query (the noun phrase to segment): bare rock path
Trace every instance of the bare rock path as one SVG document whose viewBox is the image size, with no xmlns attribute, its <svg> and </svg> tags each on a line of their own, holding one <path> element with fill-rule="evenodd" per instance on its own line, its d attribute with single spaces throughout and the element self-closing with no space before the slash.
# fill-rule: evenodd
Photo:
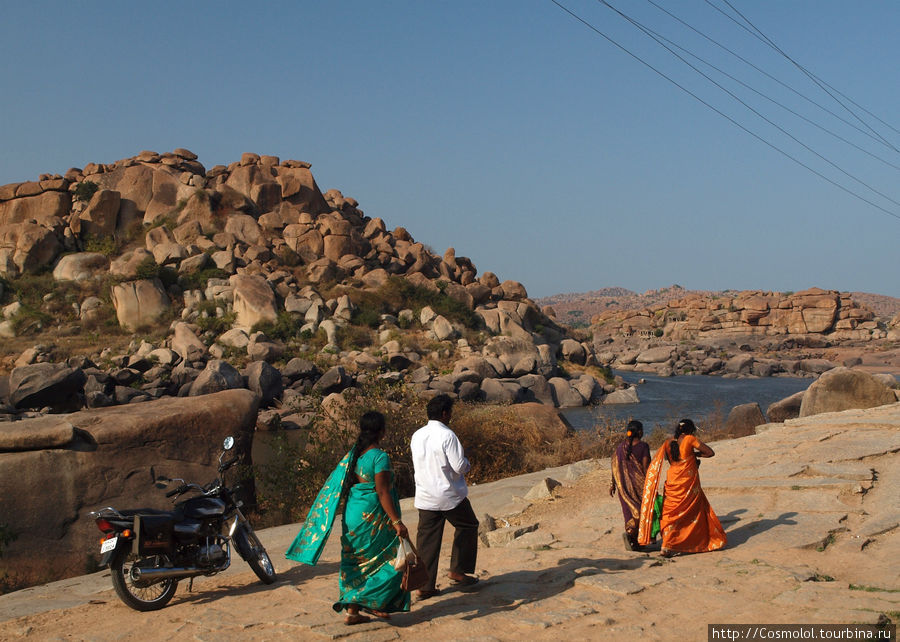
<svg viewBox="0 0 900 642">
<path fill-rule="evenodd" d="M 884 616 L 900 621 L 900 404 L 871 409 L 827 414 L 770 425 L 754 436 L 715 444 L 717 456 L 700 467 L 704 489 L 727 530 L 730 546 L 721 552 L 662 559 L 655 553 L 633 553 L 622 550 L 619 502 L 608 497 L 608 463 L 588 462 L 475 487 L 471 498 L 477 512 L 494 514 L 509 536 L 506 545 L 480 548 L 478 590 L 446 590 L 433 599 L 414 603 L 411 613 L 348 628 L 330 606 L 337 596 L 338 538 L 332 538 L 318 567 L 295 566 L 281 557 L 296 530 L 294 525 L 265 530 L 260 535 L 275 560 L 281 579 L 271 587 L 262 586 L 239 559 L 225 575 L 196 581 L 191 593 L 184 582 L 172 603 L 162 611 L 142 615 L 119 603 L 104 572 L 0 596 L 0 639 L 82 640 L 239 640 L 316 639 L 387 640 L 411 638 L 475 640 L 544 639 L 705 639 L 707 623 L 875 623 Z M 545 476 L 562 482 L 550 498 L 527 501 L 522 498 Z M 414 526 L 415 511 L 405 506 L 406 521 Z"/>
</svg>

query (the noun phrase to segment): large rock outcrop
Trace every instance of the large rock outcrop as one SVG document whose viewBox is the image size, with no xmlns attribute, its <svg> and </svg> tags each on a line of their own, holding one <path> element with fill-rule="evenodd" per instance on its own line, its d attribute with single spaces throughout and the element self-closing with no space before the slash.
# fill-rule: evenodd
<svg viewBox="0 0 900 642">
<path fill-rule="evenodd" d="M 799 416 L 804 417 L 817 414 L 852 409 L 864 409 L 894 403 L 897 399 L 893 391 L 882 382 L 868 373 L 843 367 L 839 367 L 826 372 L 819 379 L 812 383 L 803 396 Z"/>
<path fill-rule="evenodd" d="M 99 532 L 87 512 L 108 505 L 121 509 L 143 507 L 166 509 L 172 505 L 152 483 L 152 473 L 206 483 L 216 476 L 216 464 L 222 441 L 228 435 L 235 436 L 244 463 L 250 463 L 249 450 L 259 399 L 249 390 L 233 390 L 191 399 L 170 398 L 136 405 L 82 411 L 68 415 L 54 415 L 0 424 L 0 522 L 20 535 L 17 540 L 4 547 L 0 570 L 25 581 L 47 581 L 90 571 L 98 556 L 96 544 Z"/>
</svg>

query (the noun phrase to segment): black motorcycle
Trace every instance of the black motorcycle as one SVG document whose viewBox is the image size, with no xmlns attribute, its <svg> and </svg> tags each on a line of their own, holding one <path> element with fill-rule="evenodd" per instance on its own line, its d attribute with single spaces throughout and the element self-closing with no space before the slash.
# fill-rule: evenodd
<svg viewBox="0 0 900 642">
<path fill-rule="evenodd" d="M 226 437 L 218 467 L 219 477 L 204 487 L 178 479 L 156 478 L 157 482 L 181 482 L 178 487 L 166 493 L 166 497 L 178 497 L 191 491 L 199 493 L 176 503 L 174 511 L 147 509 L 118 510 L 108 507 L 89 513 L 105 536 L 101 543 L 101 566 L 109 566 L 115 591 L 126 605 L 141 612 L 162 609 L 174 596 L 179 580 L 202 575 L 212 576 L 228 568 L 231 561 L 232 544 L 264 584 L 272 584 L 277 577 L 268 554 L 240 509 L 243 503 L 234 497 L 235 488 L 230 488 L 222 482 L 223 473 L 236 463 L 237 457 L 223 463 L 224 456 L 234 445 L 234 438 Z"/>
</svg>

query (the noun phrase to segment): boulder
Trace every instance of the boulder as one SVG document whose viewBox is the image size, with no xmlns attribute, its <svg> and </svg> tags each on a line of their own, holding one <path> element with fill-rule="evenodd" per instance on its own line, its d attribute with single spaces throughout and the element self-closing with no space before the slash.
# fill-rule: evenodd
<svg viewBox="0 0 900 642">
<path fill-rule="evenodd" d="M 283 392 L 282 377 L 280 372 L 266 361 L 255 361 L 247 366 L 244 371 L 247 382 L 247 387 L 259 397 L 261 407 L 266 407 L 272 404 L 276 399 L 280 398 Z"/>
<path fill-rule="evenodd" d="M 756 401 L 751 403 L 743 404 L 733 407 L 728 416 L 725 422 L 725 429 L 728 434 L 736 437 L 754 434 L 755 427 L 766 423 L 766 419 Z"/>
<path fill-rule="evenodd" d="M 559 407 L 563 408 L 568 407 L 580 407 L 585 405 L 586 401 L 584 397 L 571 385 L 569 381 L 561 377 L 553 377 L 548 380 L 548 384 L 554 388 L 556 399 Z"/>
<path fill-rule="evenodd" d="M 134 281 L 113 285 L 111 292 L 113 305 L 120 325 L 132 331 L 155 323 L 170 310 L 170 301 L 161 283 L 158 279 Z"/>
<path fill-rule="evenodd" d="M 839 366 L 823 374 L 807 389 L 802 401 L 799 416 L 804 417 L 821 413 L 855 409 L 869 408 L 896 402 L 896 397 L 891 389 L 868 373 Z"/>
<path fill-rule="evenodd" d="M 579 365 L 584 365 L 585 363 L 587 354 L 583 345 L 576 340 L 566 338 L 560 344 L 560 353 L 563 359 Z"/>
<path fill-rule="evenodd" d="M 234 290 L 234 310 L 236 314 L 235 326 L 249 329 L 261 321 L 269 321 L 273 322 L 277 320 L 277 312 L 275 295 L 266 279 L 260 275 L 232 275 L 229 281 Z"/>
<path fill-rule="evenodd" d="M 750 374 L 752 370 L 754 359 L 753 355 L 749 354 L 739 354 L 727 360 L 724 366 L 725 372 L 731 374 Z"/>
<path fill-rule="evenodd" d="M 140 267 L 154 261 L 153 254 L 149 251 L 143 248 L 136 249 L 127 251 L 115 259 L 112 259 L 109 270 L 111 275 L 122 277 L 127 279 L 134 278 L 137 274 Z"/>
<path fill-rule="evenodd" d="M 673 348 L 669 346 L 661 346 L 645 350 L 639 353 L 636 358 L 636 362 L 640 364 L 652 364 L 663 363 L 669 360 L 673 354 Z"/>
<path fill-rule="evenodd" d="M 316 365 L 312 362 L 296 357 L 290 360 L 282 369 L 282 374 L 289 379 L 293 380 L 302 379 L 309 379 L 317 377 L 320 373 Z"/>
<path fill-rule="evenodd" d="M 121 200 L 119 192 L 111 190 L 99 189 L 92 196 L 87 207 L 78 216 L 73 222 L 72 226 L 75 233 L 82 238 L 96 237 L 100 238 L 112 236 L 116 231 Z"/>
<path fill-rule="evenodd" d="M 481 383 L 481 388 L 484 398 L 487 403 L 513 403 L 516 399 L 516 392 L 505 386 L 497 379 L 486 379 Z"/>
<path fill-rule="evenodd" d="M 235 368 L 225 361 L 219 360 L 212 360 L 207 363 L 206 367 L 194 381 L 191 386 L 188 396 L 195 397 L 233 389 L 244 388 L 244 381 L 242 376 Z"/>
<path fill-rule="evenodd" d="M 766 411 L 766 415 L 770 423 L 781 423 L 789 419 L 793 419 L 799 417 L 800 409 L 805 391 L 801 391 L 775 402 L 769 405 Z"/>
<path fill-rule="evenodd" d="M 71 208 L 72 198 L 68 193 L 53 191 L 47 191 L 37 195 L 13 199 L 0 202 L 0 227 L 6 225 L 20 223 L 31 220 L 41 222 L 56 218 L 62 219 L 67 216 Z"/>
<path fill-rule="evenodd" d="M 53 270 L 53 278 L 57 281 L 82 281 L 102 276 L 110 263 L 104 254 L 86 252 L 63 255 L 57 263 Z"/>
<path fill-rule="evenodd" d="M 555 407 L 558 405 L 555 395 L 555 389 L 548 383 L 546 378 L 539 374 L 526 374 L 521 376 L 517 379 L 518 383 L 526 390 L 526 398 L 530 401 L 535 401 L 546 406 Z"/>
<path fill-rule="evenodd" d="M 24 583 L 31 584 L 84 574 L 87 559 L 97 562 L 97 527 L 88 512 L 109 504 L 120 509 L 139 507 L 171 510 L 171 501 L 151 483 L 156 474 L 204 483 L 216 477 L 217 458 L 224 436 L 235 436 L 241 465 L 250 465 L 250 442 L 257 412 L 256 397 L 246 389 L 191 399 L 170 398 L 125 406 L 84 410 L 63 416 L 53 415 L 0 424 L 0 516 L 15 516 L 15 529 L 23 535 L 3 551 L 4 569 Z M 52 501 L 48 501 L 48 489 L 52 489 Z"/>
<path fill-rule="evenodd" d="M 458 336 L 458 333 L 448 320 L 444 317 L 439 315 L 434 318 L 432 325 L 432 330 L 437 340 L 441 341 L 453 339 Z"/>
<path fill-rule="evenodd" d="M 637 388 L 633 387 L 613 391 L 604 397 L 602 403 L 605 405 L 618 404 L 639 403 Z"/>
<path fill-rule="evenodd" d="M 171 345 L 173 350 L 183 359 L 187 361 L 195 361 L 203 359 L 207 353 L 207 349 L 205 345 L 197 336 L 188 324 L 183 322 L 179 322 L 174 325 Z"/>
<path fill-rule="evenodd" d="M 23 222 L 14 224 L 0 225 L 0 275 L 16 276 L 26 273 L 33 273 L 53 263 L 61 248 L 57 235 L 54 231 L 43 226 L 32 222 Z"/>
<path fill-rule="evenodd" d="M 35 363 L 14 368 L 9 375 L 9 401 L 15 408 L 42 408 L 46 406 L 63 409 L 81 406 L 77 397 L 83 390 L 87 377 L 81 369 L 53 363 Z"/>
<path fill-rule="evenodd" d="M 324 373 L 314 385 L 313 389 L 322 393 L 323 396 L 342 391 L 350 385 L 352 381 L 342 366 L 334 366 Z"/>
</svg>

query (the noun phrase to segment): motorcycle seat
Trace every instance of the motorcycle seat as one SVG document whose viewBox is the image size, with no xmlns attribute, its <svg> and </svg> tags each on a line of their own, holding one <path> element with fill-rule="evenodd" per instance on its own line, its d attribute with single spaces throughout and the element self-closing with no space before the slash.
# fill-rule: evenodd
<svg viewBox="0 0 900 642">
<path fill-rule="evenodd" d="M 139 508 L 135 509 L 130 509 L 119 511 L 123 516 L 146 515 L 168 516 L 174 518 L 176 517 L 175 512 L 148 508 Z"/>
</svg>

